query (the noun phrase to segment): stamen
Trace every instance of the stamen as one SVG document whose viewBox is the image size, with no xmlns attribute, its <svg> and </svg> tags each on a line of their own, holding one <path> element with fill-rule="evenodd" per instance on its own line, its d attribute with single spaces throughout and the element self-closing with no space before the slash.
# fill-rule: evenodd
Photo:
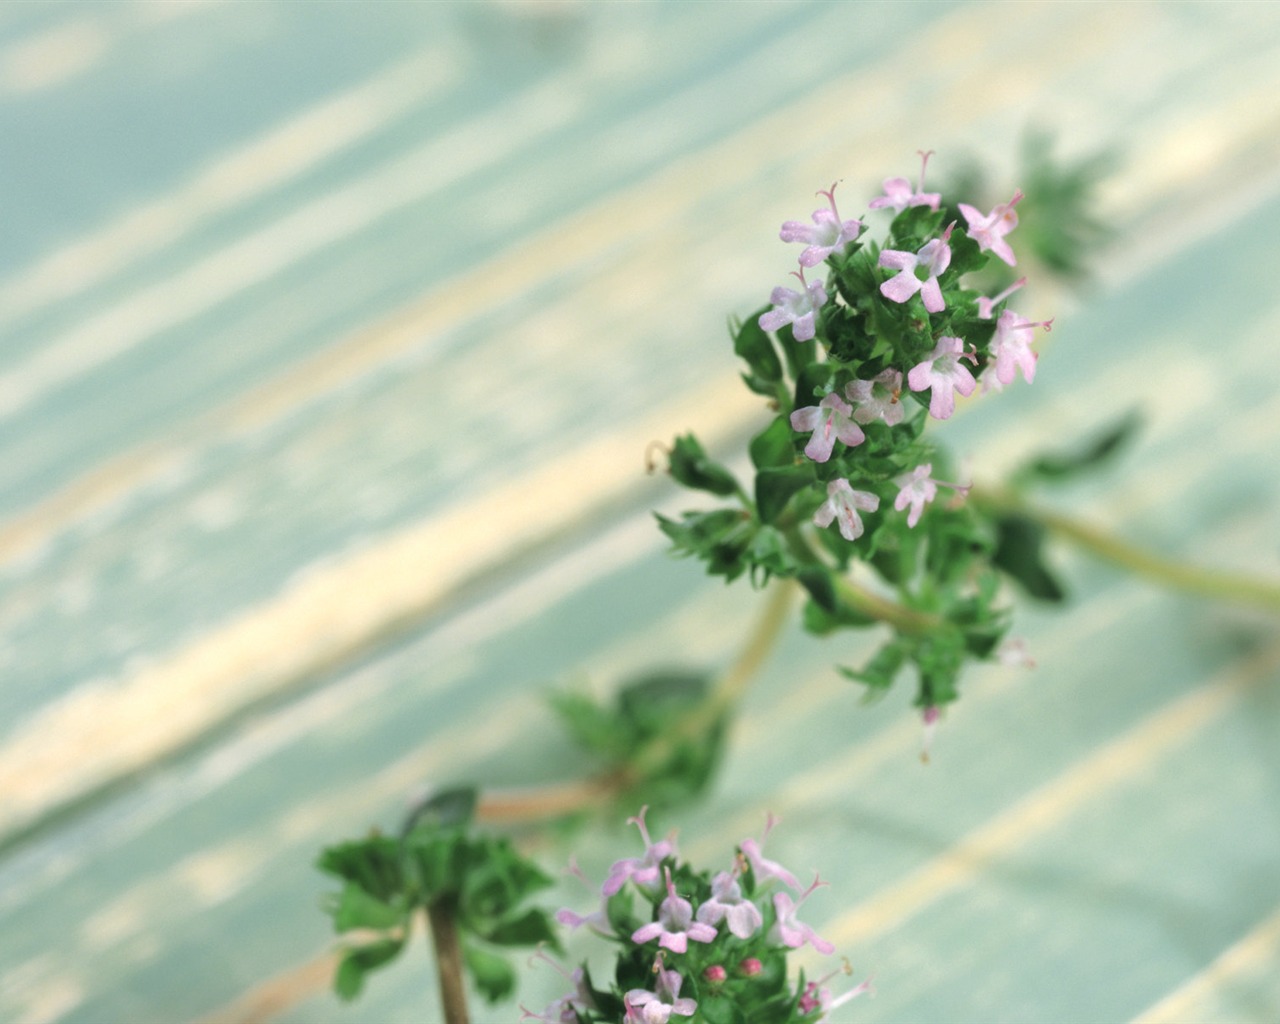
<svg viewBox="0 0 1280 1024">
<path fill-rule="evenodd" d="M 924 182 L 926 169 L 929 158 L 936 152 L 932 150 L 926 151 L 921 151 L 917 150 L 922 159 L 922 163 L 917 192 L 922 194 L 924 190 Z"/>
</svg>

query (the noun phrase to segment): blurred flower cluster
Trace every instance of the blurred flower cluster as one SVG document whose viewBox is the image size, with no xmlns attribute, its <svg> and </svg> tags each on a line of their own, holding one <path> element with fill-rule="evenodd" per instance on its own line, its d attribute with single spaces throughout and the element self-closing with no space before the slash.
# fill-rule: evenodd
<svg viewBox="0 0 1280 1024">
<path fill-rule="evenodd" d="M 699 1021 L 737 1021 L 746 1024 L 783 1024 L 824 1021 L 829 1011 L 870 990 L 867 980 L 834 997 L 825 985 L 838 971 L 818 981 L 789 980 L 787 954 L 808 944 L 825 956 L 836 949 L 797 917 L 802 905 L 824 882 L 817 878 L 806 888 L 788 869 L 764 856 L 763 843 L 776 821 L 770 817 L 762 839 L 745 838 L 725 871 L 697 871 L 680 861 L 674 835 L 655 841 L 650 837 L 643 810 L 628 822 L 637 826 L 645 848 L 640 856 L 616 861 L 600 889 L 601 905 L 587 916 L 563 909 L 557 919 L 574 929 L 584 926 L 619 947 L 612 985 L 597 987 L 585 965 L 565 974 L 573 989 L 537 1015 L 525 1008 L 522 1019 L 564 1024 L 664 1024 L 679 1017 Z"/>
</svg>

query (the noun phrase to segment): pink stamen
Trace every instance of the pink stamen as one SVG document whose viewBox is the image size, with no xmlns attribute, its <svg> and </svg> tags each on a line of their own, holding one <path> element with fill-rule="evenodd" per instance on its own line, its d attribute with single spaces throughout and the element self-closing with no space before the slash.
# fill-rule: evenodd
<svg viewBox="0 0 1280 1024">
<path fill-rule="evenodd" d="M 917 192 L 922 194 L 924 190 L 925 173 L 929 159 L 936 152 L 932 150 L 924 151 L 917 150 L 922 159 L 922 163 Z"/>
<path fill-rule="evenodd" d="M 819 190 L 816 194 L 827 198 L 833 214 L 838 224 L 839 222 L 839 217 L 834 198 L 834 191 L 839 183 L 839 180 L 831 185 L 830 190 Z"/>
</svg>

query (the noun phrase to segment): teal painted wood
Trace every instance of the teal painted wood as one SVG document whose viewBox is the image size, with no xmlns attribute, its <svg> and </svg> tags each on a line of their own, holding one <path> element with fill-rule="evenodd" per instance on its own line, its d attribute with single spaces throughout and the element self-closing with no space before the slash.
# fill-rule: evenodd
<svg viewBox="0 0 1280 1024">
<path fill-rule="evenodd" d="M 172 446 L 178 465 L 51 536 L 38 554 L 7 564 L 0 609 L 7 661 L 0 713 L 14 723 L 89 679 L 128 676 L 142 659 L 184 646 L 324 557 L 479 497 L 494 479 L 555 460 L 570 436 L 636 418 L 670 395 L 670 365 L 696 381 L 731 374 L 722 316 L 757 303 L 780 262 L 765 243 L 828 154 L 915 147 L 917 139 L 784 142 L 634 234 L 612 238 L 513 295 L 495 297 L 338 388 L 323 389 L 239 434 L 218 411 L 238 396 L 454 275 L 464 237 L 478 252 L 513 245 L 612 195 L 642 195 L 646 177 L 747 130 L 850 62 L 876 63 L 876 36 L 841 7 L 748 5 L 734 18 L 702 4 L 575 14 L 560 52 L 528 49 L 527 25 L 500 8 L 379 8 L 364 22 L 334 7 L 312 22 L 284 4 L 244 24 L 229 6 L 120 39 L 99 72 L 33 99 L 6 93 L 0 118 L 86 117 L 137 97 L 146 72 L 126 58 L 170 47 L 206 55 L 167 103 L 208 110 L 146 167 L 117 153 L 77 203 L 17 217 L 4 280 L 136 199 L 162 192 L 287 114 L 382 71 L 419 44 L 466 52 L 458 77 L 334 158 L 223 212 L 66 300 L 3 320 L 2 375 L 82 322 L 179 274 L 408 154 L 422 142 L 564 87 L 565 120 L 486 152 L 488 162 L 319 248 L 301 248 L 258 286 L 190 312 L 136 348 L 48 391 L 5 423 L 4 507 L 16 512 L 106 458 L 150 440 Z M 1161 718 L 1274 644 L 1274 625 L 1150 589 L 1063 553 L 1078 599 L 1063 616 L 1019 609 L 1041 667 L 1033 674 L 979 673 L 946 723 L 931 767 L 916 763 L 919 736 L 904 693 L 866 709 L 830 667 L 866 656 L 866 645 L 835 646 L 792 634 L 751 695 L 721 782 L 707 803 L 666 819 L 700 859 L 722 858 L 773 809 L 785 817 L 771 852 L 832 879 L 814 918 L 877 983 L 878 998 L 852 1005 L 849 1021 L 1127 1019 L 1158 1003 L 1280 908 L 1276 662 L 1254 667 L 1257 682 L 1194 713 L 1181 733 Z M 654 657 L 714 665 L 726 660 L 754 602 L 666 559 L 644 509 L 670 495 L 655 482 L 587 526 L 592 547 L 547 549 L 530 565 L 494 576 L 395 647 L 373 652 L 6 855 L 0 866 L 0 1019 L 98 1022 L 195 1018 L 317 951 L 327 940 L 316 904 L 327 884 L 309 865 L 321 843 L 393 820 L 416 786 L 474 776 L 496 784 L 571 776 L 582 769 L 537 702 L 546 683 L 586 675 L 605 688 Z M 1041 440 L 1061 440 L 1130 405 L 1117 376 L 1141 385 L 1151 423 L 1140 445 L 1112 477 L 1065 494 L 1063 501 L 1157 547 L 1275 575 L 1276 401 L 1270 370 L 1278 311 L 1264 245 L 1280 225 L 1275 179 L 1249 178 L 1262 198 L 1207 229 L 1186 222 L 1231 170 L 1207 157 L 1213 180 L 1175 182 L 1127 217 L 1168 245 L 1155 259 L 1132 236 L 1108 262 L 1102 292 L 1062 315 L 1036 381 L 949 423 L 945 438 L 982 470 Z M 1238 109 L 1252 94 L 1245 72 L 1275 53 L 1280 23 L 1255 7 L 1144 7 L 1145 32 L 1058 73 L 1038 50 L 1039 96 L 1072 96 L 1111 131 L 1176 141 L 1178 119 Z M 282 1017 L 290 1021 L 422 1020 L 434 1007 L 428 963 L 419 948 L 349 1008 L 321 995 Z M 1217 1019 L 1273 1020 L 1280 1009 L 1273 983 L 1221 986 Z M 1057 8 L 1020 16 L 1004 47 L 1078 35 L 1089 24 Z M 970 30 L 984 19 L 952 8 L 894 5 L 901 34 Z M 597 878 L 617 854 L 620 827 L 587 838 L 579 858 Z M 926 124 L 937 92 L 904 83 L 909 125 Z M 778 79 L 776 56 L 835 32 L 856 48 L 812 47 Z M 288 48 L 271 90 L 249 75 L 276 44 Z M 583 66 L 611 36 L 638 64 Z M 560 980 L 540 973 L 521 989 L 529 1006 L 557 995 Z M 997 101 L 975 115 L 1005 139 L 1018 127 Z M 1104 78 L 1141 53 L 1150 78 L 1128 71 L 1117 103 Z M 966 836 L 987 852 L 972 871 L 954 871 Z M 519 331 L 526 310 L 550 300 L 538 334 Z M 1236 152 L 1256 158 L 1268 145 L 1241 129 Z M 544 358 L 557 347 L 575 356 L 571 373 Z M 1153 87 L 1176 68 L 1178 90 Z"/>
</svg>

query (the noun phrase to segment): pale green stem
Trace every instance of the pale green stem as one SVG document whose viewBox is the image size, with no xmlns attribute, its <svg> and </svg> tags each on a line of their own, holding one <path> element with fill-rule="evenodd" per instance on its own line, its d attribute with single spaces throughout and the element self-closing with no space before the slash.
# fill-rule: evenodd
<svg viewBox="0 0 1280 1024">
<path fill-rule="evenodd" d="M 978 505 L 994 510 L 1021 515 L 1033 520 L 1052 532 L 1100 558 L 1122 567 L 1154 582 L 1179 590 L 1214 598 L 1251 604 L 1280 613 L 1280 584 L 1246 574 L 1195 566 L 1156 554 L 1127 542 L 1113 534 L 1034 504 L 1011 491 L 974 487 L 968 497 Z"/>
<path fill-rule="evenodd" d="M 770 587 L 764 609 L 734 661 L 718 679 L 706 701 L 679 723 L 675 730 L 656 739 L 625 769 L 594 778 L 516 790 L 491 790 L 481 793 L 476 817 L 489 821 L 529 821 L 563 816 L 609 800 L 668 759 L 677 743 L 703 735 L 738 700 L 775 646 L 785 626 L 795 585 L 788 581 L 778 581 Z"/>
</svg>

